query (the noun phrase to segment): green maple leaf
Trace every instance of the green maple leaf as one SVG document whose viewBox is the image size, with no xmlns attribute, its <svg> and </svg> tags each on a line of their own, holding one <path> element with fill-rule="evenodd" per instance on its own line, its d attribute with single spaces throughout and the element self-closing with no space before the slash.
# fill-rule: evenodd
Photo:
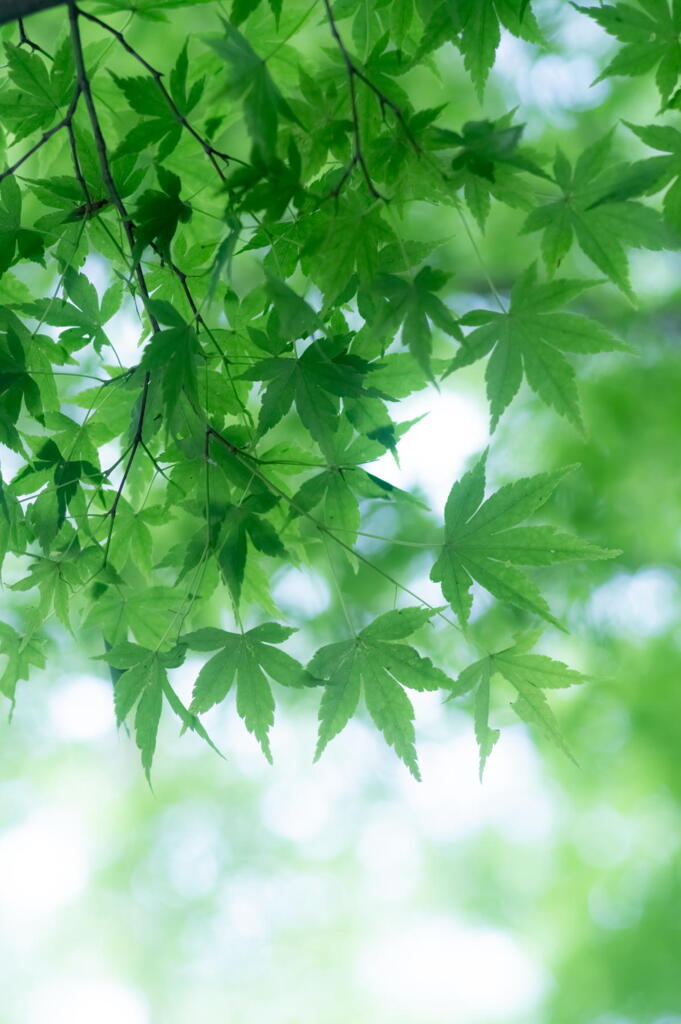
<svg viewBox="0 0 681 1024">
<path fill-rule="evenodd" d="M 280 279 L 269 274 L 266 286 L 266 292 L 271 301 L 276 312 L 276 325 L 274 329 L 277 336 L 281 341 L 295 340 L 312 334 L 321 326 L 319 317 L 308 303 Z"/>
<path fill-rule="evenodd" d="M 0 576 L 5 557 L 9 551 L 21 553 L 25 550 L 26 544 L 24 534 L 25 530 L 23 513 L 21 505 L 17 499 L 7 488 L 2 479 L 2 475 L 0 472 Z"/>
<path fill-rule="evenodd" d="M 542 230 L 542 251 L 549 273 L 553 274 L 569 250 L 575 237 L 584 254 L 628 296 L 634 298 L 630 287 L 626 246 L 659 250 L 672 244 L 672 239 L 658 212 L 628 197 L 645 192 L 660 175 L 659 167 L 652 165 L 611 164 L 608 160 L 614 135 L 610 132 L 583 152 L 573 167 L 562 152 L 558 151 L 554 164 L 555 181 L 561 191 L 560 197 L 538 207 L 529 214 L 522 229 L 526 233 Z M 628 182 L 628 189 L 622 189 L 622 181 Z"/>
<path fill-rule="evenodd" d="M 355 273 L 360 282 L 371 282 L 380 268 L 382 247 L 397 241 L 395 234 L 385 221 L 375 203 L 369 203 L 363 192 L 344 192 L 333 209 L 327 204 L 303 221 L 299 228 L 302 246 L 301 269 L 324 293 L 327 306 L 331 306 L 343 293 Z M 326 193 L 331 189 L 329 184 Z"/>
<path fill-rule="evenodd" d="M 39 54 L 7 42 L 4 46 L 9 74 L 9 80 L 15 89 L 3 88 L 0 98 L 0 115 L 2 122 L 10 128 L 16 141 L 30 136 L 33 132 L 47 128 L 53 120 L 58 111 L 63 98 L 54 80 L 51 80 L 45 61 Z"/>
<path fill-rule="evenodd" d="M 148 76 L 140 76 L 124 78 L 110 72 L 118 88 L 123 92 L 130 107 L 145 119 L 133 125 L 117 147 L 114 154 L 117 159 L 126 154 L 137 154 L 142 152 L 153 143 L 159 142 L 158 159 L 163 161 L 174 149 L 180 140 L 182 129 L 153 79 Z"/>
<path fill-rule="evenodd" d="M 527 0 L 462 0 L 455 5 L 450 3 L 444 5 L 448 10 L 450 16 L 459 20 L 461 26 L 458 44 L 464 57 L 464 65 L 470 74 L 479 96 L 482 97 L 489 73 L 494 63 L 496 51 L 500 42 L 502 26 L 518 37 L 537 43 L 543 42 L 535 19 Z"/>
<path fill-rule="evenodd" d="M 681 132 L 668 125 L 655 125 L 639 126 L 626 122 L 628 128 L 642 140 L 648 146 L 656 150 L 669 154 L 668 158 L 658 158 L 663 161 L 662 168 L 666 179 L 674 178 L 673 182 L 666 192 L 663 201 L 663 208 L 666 219 L 677 232 L 681 232 Z"/>
<path fill-rule="evenodd" d="M 623 44 L 616 56 L 601 73 L 595 81 L 600 81 L 609 76 L 638 76 L 656 69 L 656 83 L 664 104 L 668 101 L 677 83 L 681 66 L 681 47 L 678 42 L 681 29 L 681 9 L 676 1 L 672 5 L 671 10 L 666 0 L 642 0 L 639 8 L 626 3 L 604 4 L 588 7 L 572 4 L 580 11 L 593 19 Z"/>
<path fill-rule="evenodd" d="M 295 401 L 297 412 L 303 424 L 323 450 L 328 450 L 334 434 L 338 428 L 340 397 L 358 397 L 379 393 L 365 388 L 363 381 L 364 362 L 346 353 L 346 340 L 342 337 L 336 340 L 311 343 L 299 359 L 292 357 L 276 357 L 262 360 L 241 375 L 242 379 L 268 382 L 261 403 L 259 418 L 259 433 L 264 434 L 277 424 Z"/>
<path fill-rule="evenodd" d="M 526 206 L 533 203 L 534 195 L 519 181 L 518 172 L 525 172 L 545 178 L 549 177 L 529 155 L 518 148 L 525 125 L 513 123 L 514 110 L 494 121 L 488 120 L 468 121 L 459 132 L 432 125 L 425 135 L 424 144 L 429 150 L 444 151 L 444 155 L 451 160 L 452 180 L 457 188 L 463 188 L 466 202 L 483 231 L 490 209 L 492 196 L 512 206 Z M 453 148 L 455 156 L 449 157 Z"/>
<path fill-rule="evenodd" d="M 270 621 L 241 634 L 232 633 L 211 627 L 200 629 L 185 635 L 182 640 L 194 651 L 217 651 L 202 667 L 194 684 L 190 712 L 201 715 L 224 700 L 236 680 L 236 702 L 237 710 L 248 730 L 255 735 L 268 761 L 272 762 L 269 740 L 269 731 L 274 721 L 275 703 L 268 677 L 284 686 L 298 688 L 307 685 L 316 685 L 317 681 L 295 659 L 275 645 L 287 639 L 295 630 Z"/>
<path fill-rule="evenodd" d="M 114 675 L 114 703 L 117 725 L 121 726 L 137 704 L 134 721 L 136 743 L 141 752 L 142 764 L 149 781 L 164 697 L 174 713 L 179 717 L 183 724 L 183 731 L 188 729 L 196 733 L 216 752 L 220 753 L 200 721 L 182 703 L 168 680 L 167 669 L 178 667 L 184 660 L 186 645 L 180 644 L 166 651 L 152 650 L 127 641 L 122 641 L 107 650 L 100 658 L 108 662 Z"/>
<path fill-rule="evenodd" d="M 283 115 L 291 119 L 296 119 L 271 76 L 265 62 L 253 49 L 249 42 L 233 25 L 222 18 L 224 33 L 223 38 L 211 38 L 206 41 L 228 63 L 230 72 L 227 90 L 229 97 L 241 98 L 247 129 L 253 142 L 267 160 L 275 155 L 278 129 L 278 116 Z"/>
<path fill-rule="evenodd" d="M 44 238 L 40 232 L 21 227 L 22 198 L 21 191 L 14 176 L 10 174 L 0 184 L 0 275 L 20 259 L 27 259 L 44 265 Z"/>
<path fill-rule="evenodd" d="M 2 405 L 0 409 L 0 440 L 11 448 L 21 450 L 19 435 L 15 426 L 19 418 L 23 402 L 26 409 L 38 422 L 43 422 L 43 409 L 39 388 L 27 369 L 25 352 L 20 340 L 13 328 L 8 325 L 4 343 L 0 342 L 0 391 L 2 395 Z"/>
<path fill-rule="evenodd" d="M 115 586 L 108 586 L 104 592 L 99 592 L 96 601 L 92 604 L 83 624 L 84 628 L 97 627 L 102 631 L 106 640 L 115 646 L 126 639 L 130 629 L 139 643 L 151 648 L 162 642 L 167 633 L 169 624 L 178 619 L 182 608 L 182 595 L 175 588 L 160 586 L 121 586 L 117 578 Z"/>
<path fill-rule="evenodd" d="M 46 663 L 43 649 L 44 641 L 33 635 L 22 637 L 12 626 L 0 621 L 0 646 L 5 659 L 0 677 L 0 692 L 14 704 L 16 692 L 16 686 L 19 681 L 28 680 L 32 666 L 43 669 Z"/>
<path fill-rule="evenodd" d="M 307 667 L 311 674 L 327 681 L 319 710 L 319 729 L 315 760 L 319 758 L 329 741 L 342 730 L 356 711 L 362 693 L 371 718 L 416 779 L 420 778 L 415 746 L 414 711 L 404 687 L 419 691 L 449 688 L 451 684 L 446 675 L 412 647 L 401 642 L 431 619 L 436 610 L 413 607 L 389 612 L 379 617 L 352 639 L 325 646 L 318 651 Z"/>
<path fill-rule="evenodd" d="M 163 688 L 167 681 L 166 668 L 163 655 L 136 645 L 124 643 L 112 648 L 104 657 L 112 666 L 125 669 L 116 680 L 114 688 L 114 703 L 117 725 L 120 726 L 134 709 L 134 724 L 135 738 L 147 780 L 149 782 L 163 702 Z"/>
<path fill-rule="evenodd" d="M 499 736 L 499 730 L 489 728 L 490 681 L 495 674 L 500 675 L 515 688 L 517 697 L 511 705 L 518 716 L 527 723 L 537 725 L 546 736 L 574 761 L 543 691 L 547 689 L 564 688 L 585 682 L 586 677 L 561 662 L 544 655 L 529 653 L 537 638 L 537 634 L 528 634 L 517 639 L 514 645 L 483 658 L 469 666 L 460 674 L 453 687 L 452 696 L 456 697 L 473 692 L 475 730 L 480 752 L 480 779 L 482 777 L 486 761 Z"/>
<path fill-rule="evenodd" d="M 482 782 L 485 764 L 500 735 L 500 730 L 489 727 L 490 697 L 490 683 L 492 672 L 492 660 L 489 656 L 481 659 L 470 665 L 461 672 L 454 685 L 452 696 L 455 697 L 472 692 L 474 697 L 474 724 L 475 736 L 479 749 L 479 777 Z"/>
<path fill-rule="evenodd" d="M 618 341 L 597 321 L 575 314 L 555 311 L 591 286 L 593 282 L 566 279 L 541 284 L 537 282 L 536 268 L 533 264 L 517 280 L 512 289 L 510 307 L 506 314 L 477 309 L 461 318 L 461 325 L 476 325 L 448 367 L 447 374 L 491 354 L 486 369 L 486 382 L 493 429 L 519 389 L 524 374 L 530 386 L 545 403 L 580 427 L 582 423 L 574 369 L 563 353 L 586 354 L 629 349 Z"/>
<path fill-rule="evenodd" d="M 222 506 L 217 509 L 215 532 L 211 527 L 211 535 L 216 534 L 215 552 L 224 579 L 230 591 L 235 604 L 239 605 L 246 570 L 248 541 L 259 551 L 272 557 L 285 557 L 286 552 L 277 532 L 263 514 L 277 504 L 278 499 L 270 493 L 249 494 L 240 503 Z"/>
<path fill-rule="evenodd" d="M 185 394 L 193 408 L 199 407 L 197 372 L 197 360 L 202 353 L 195 331 L 168 302 L 151 301 L 150 308 L 161 324 L 170 324 L 166 329 L 155 332 L 144 350 L 140 366 L 142 370 L 155 371 L 160 376 L 162 396 L 167 420 L 172 417 L 181 395 Z"/>
<path fill-rule="evenodd" d="M 548 526 L 517 526 L 524 520 L 535 513 L 548 499 L 556 486 L 572 467 L 521 479 L 505 485 L 484 501 L 486 453 L 451 489 L 445 508 L 445 536 L 443 546 L 430 574 L 432 580 L 441 583 L 443 594 L 463 625 L 467 624 L 472 604 L 471 586 L 474 580 L 500 600 L 532 612 L 562 628 L 534 583 L 517 565 L 542 566 L 576 560 L 594 560 L 614 557 L 618 552 L 603 549 Z"/>
<path fill-rule="evenodd" d="M 134 256 L 138 260 L 146 247 L 153 244 L 166 258 L 170 256 L 170 245 L 180 223 L 186 223 L 191 219 L 192 209 L 190 205 L 179 198 L 182 185 L 180 177 L 161 166 L 157 166 L 156 171 L 158 180 L 162 190 L 147 190 L 139 196 L 134 213 L 136 236 Z"/>
<path fill-rule="evenodd" d="M 70 616 L 70 606 L 73 593 L 83 584 L 84 580 L 78 555 L 72 557 L 67 554 L 62 558 L 39 558 L 29 566 L 29 575 L 11 586 L 12 590 L 25 591 L 37 586 L 41 595 L 38 610 L 40 618 L 46 617 L 53 607 L 57 616 L 69 631 L 72 631 Z"/>
<path fill-rule="evenodd" d="M 307 513 L 321 505 L 321 516 L 318 512 L 315 517 L 321 521 L 329 530 L 338 532 L 345 543 L 352 546 L 355 542 L 360 523 L 359 500 L 349 484 L 348 478 L 343 470 L 334 467 L 317 474 L 304 483 L 291 500 L 292 504 L 292 514 Z"/>
<path fill-rule="evenodd" d="M 370 287 L 361 292 L 358 301 L 360 311 L 369 325 L 371 336 L 378 336 L 384 341 L 402 327 L 401 341 L 408 348 L 427 376 L 431 376 L 432 334 L 432 323 L 459 341 L 463 336 L 456 319 L 444 303 L 435 293 L 443 288 L 448 278 L 447 274 L 427 266 L 417 273 L 413 280 L 406 280 L 394 274 L 379 274 Z"/>
</svg>

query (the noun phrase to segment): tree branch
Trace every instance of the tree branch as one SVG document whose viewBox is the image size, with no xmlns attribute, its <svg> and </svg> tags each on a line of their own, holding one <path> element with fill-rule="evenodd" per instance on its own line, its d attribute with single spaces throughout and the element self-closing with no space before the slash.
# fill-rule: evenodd
<svg viewBox="0 0 681 1024">
<path fill-rule="evenodd" d="M 152 66 L 135 48 L 130 45 L 122 33 L 98 17 L 77 7 L 78 14 L 105 30 L 115 37 L 119 43 L 137 62 L 141 64 L 153 79 L 178 123 L 195 138 L 209 159 L 221 180 L 225 182 L 225 174 L 216 157 L 227 162 L 236 159 L 215 148 L 198 132 L 193 127 L 182 113 L 162 81 L 162 73 Z"/>
<path fill-rule="evenodd" d="M 66 126 L 71 134 L 71 127 L 80 94 L 80 85 L 77 85 L 72 99 L 68 109 L 64 116 L 58 123 L 48 130 L 44 132 L 35 144 L 18 160 L 12 165 L 6 168 L 0 175 L 0 182 L 15 172 L 18 168 L 44 145 L 63 128 Z"/>
<path fill-rule="evenodd" d="M 357 65 L 350 54 L 337 27 L 330 0 L 323 0 L 329 26 L 345 66 L 348 79 L 353 129 L 354 152 L 351 160 L 331 194 L 337 198 L 355 166 L 359 166 L 371 195 L 375 198 L 387 201 L 374 185 L 363 153 L 357 104 L 356 79 L 362 82 L 375 96 L 379 103 L 383 115 L 388 108 L 392 111 L 417 155 L 421 153 L 421 149 L 415 139 L 399 106 L 384 93 Z"/>
<path fill-rule="evenodd" d="M 25 30 L 23 19 L 21 16 L 18 20 L 18 25 L 20 40 L 19 45 L 27 45 L 32 51 L 40 53 L 48 59 L 53 60 L 52 55 L 39 45 L 29 38 Z"/>
<path fill-rule="evenodd" d="M 119 214 L 130 249 L 143 302 L 154 333 L 160 332 L 159 323 L 150 308 L 150 295 L 142 267 L 135 255 L 135 243 L 134 226 L 114 180 L 109 163 L 106 145 L 96 109 L 84 61 L 84 57 L 78 22 L 78 9 L 73 0 L 68 3 L 72 43 L 79 90 L 83 93 L 87 108 L 95 142 L 101 173 L 112 202 Z M 130 451 L 119 487 L 108 513 L 110 520 L 103 565 L 107 562 L 117 510 L 125 484 L 139 447 L 142 442 L 144 422 L 150 385 L 150 375 L 147 371 L 144 378 L 138 420 Z"/>
<path fill-rule="evenodd" d="M 146 447 L 143 442 L 143 431 L 150 384 L 150 375 L 146 372 L 144 380 L 136 429 L 131 444 L 124 471 L 113 501 L 106 514 L 110 519 L 105 548 L 102 569 L 107 564 L 117 510 L 121 499 L 126 482 L 136 456 L 137 451 L 140 446 Z"/>
<path fill-rule="evenodd" d="M 29 15 L 44 10 L 63 4 L 66 0 L 3 0 L 2 8 L 0 10 L 0 25 Z"/>
<path fill-rule="evenodd" d="M 160 329 L 158 322 L 149 308 L 150 297 L 143 270 L 135 254 L 134 226 L 119 192 L 111 171 L 105 142 L 93 98 L 88 75 L 85 67 L 82 43 L 78 22 L 79 11 L 73 0 L 69 0 L 68 4 L 72 43 L 79 90 L 83 93 L 92 129 L 102 177 L 113 204 L 119 214 L 133 258 L 135 272 L 144 304 L 154 332 L 157 333 Z"/>
</svg>

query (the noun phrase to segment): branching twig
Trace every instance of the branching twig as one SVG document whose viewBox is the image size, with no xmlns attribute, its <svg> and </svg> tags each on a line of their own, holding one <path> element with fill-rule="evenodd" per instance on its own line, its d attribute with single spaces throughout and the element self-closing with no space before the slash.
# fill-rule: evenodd
<svg viewBox="0 0 681 1024">
<path fill-rule="evenodd" d="M 80 85 L 77 85 L 72 99 L 68 109 L 64 116 L 56 125 L 44 132 L 38 140 L 20 159 L 0 173 L 0 182 L 14 173 L 35 153 L 62 129 L 66 127 L 71 131 L 72 120 L 76 109 L 80 93 Z"/>
<path fill-rule="evenodd" d="M 134 268 L 143 302 L 154 333 L 160 332 L 159 323 L 150 308 L 150 296 L 143 269 L 135 254 L 135 241 L 134 226 L 114 180 L 109 163 L 106 145 L 94 102 L 86 69 L 78 21 L 79 12 L 73 0 L 69 0 L 69 16 L 74 57 L 79 90 L 83 93 L 89 115 L 102 176 L 112 202 L 120 216 L 134 263 Z M 121 481 L 113 502 L 108 512 L 110 522 L 104 557 L 104 566 L 107 561 L 117 509 L 130 471 L 143 436 L 144 421 L 150 385 L 150 375 L 147 371 L 144 378 L 137 425 Z"/>
<path fill-rule="evenodd" d="M 330 0 L 323 0 L 329 26 L 345 66 L 348 80 L 353 128 L 354 152 L 351 160 L 331 194 L 337 198 L 355 166 L 360 167 L 369 192 L 374 198 L 387 201 L 375 186 L 370 174 L 362 148 L 361 134 L 357 104 L 356 80 L 361 81 L 377 98 L 383 116 L 386 109 L 391 110 L 416 153 L 420 155 L 421 149 L 411 131 L 400 107 L 379 88 L 354 61 L 347 48 L 337 27 Z"/>
<path fill-rule="evenodd" d="M 300 515 L 307 519 L 325 536 L 330 538 L 342 549 L 421 604 L 430 609 L 446 622 L 459 631 L 464 631 L 432 604 L 395 578 L 360 552 L 337 536 L 336 532 L 307 510 L 303 508 L 281 488 L 258 470 L 254 464 L 256 460 L 233 444 L 213 427 L 208 426 L 206 432 L 208 436 L 214 437 L 236 458 L 250 469 L 252 473 L 256 477 Z"/>
<path fill-rule="evenodd" d="M 18 25 L 20 40 L 18 45 L 27 45 L 33 52 L 38 52 L 50 60 L 53 60 L 52 55 L 39 45 L 29 38 L 26 33 L 22 17 L 18 17 Z"/>
<path fill-rule="evenodd" d="M 113 501 L 106 514 L 110 519 L 105 548 L 102 568 L 107 564 L 117 510 L 121 499 L 126 482 L 134 461 L 138 448 L 143 445 L 143 431 L 150 384 L 150 376 L 147 372 L 144 379 L 136 428 L 135 433 L 132 439 L 125 467 Z"/>
<path fill-rule="evenodd" d="M 79 90 L 83 93 L 88 112 L 103 180 L 111 199 L 120 217 L 135 265 L 135 271 L 143 301 L 155 334 L 160 330 L 158 322 L 149 309 L 150 297 L 143 270 L 135 254 L 134 226 L 113 177 L 109 163 L 106 145 L 93 98 L 88 75 L 85 67 L 82 43 L 78 22 L 79 10 L 76 6 L 74 0 L 69 0 L 69 17 L 71 29 L 71 36 Z"/>
<path fill-rule="evenodd" d="M 152 66 L 135 48 L 130 45 L 124 35 L 106 22 L 94 15 L 77 8 L 77 12 L 83 17 L 97 25 L 115 37 L 123 48 L 136 60 L 140 63 L 154 80 L 175 118 L 180 125 L 195 138 L 212 164 L 221 181 L 225 182 L 225 174 L 216 157 L 225 162 L 237 159 L 213 147 L 190 123 L 180 110 L 162 80 L 162 73 Z"/>
</svg>

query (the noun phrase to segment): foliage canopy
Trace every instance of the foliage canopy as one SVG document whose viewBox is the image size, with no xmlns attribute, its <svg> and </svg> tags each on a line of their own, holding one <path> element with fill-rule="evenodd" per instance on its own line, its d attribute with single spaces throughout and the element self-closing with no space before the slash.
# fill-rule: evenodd
<svg viewBox="0 0 681 1024">
<path fill-rule="evenodd" d="M 0 440 L 14 467 L 0 481 L 0 553 L 17 600 L 12 622 L 0 624 L 4 668 L 0 688 L 9 702 L 64 629 L 111 667 L 117 722 L 129 724 L 149 777 L 162 713 L 213 745 L 200 717 L 235 691 L 236 710 L 268 756 L 278 687 L 319 690 L 318 756 L 364 701 L 370 717 L 413 774 L 419 777 L 410 689 L 471 701 L 482 769 L 499 733 L 489 725 L 490 691 L 502 677 L 515 690 L 514 710 L 565 748 L 544 691 L 583 681 L 580 674 L 533 648 L 538 619 L 562 629 L 563 613 L 548 606 L 532 569 L 618 554 L 535 518 L 567 471 L 565 467 L 509 480 L 486 495 L 485 454 L 451 486 L 442 532 L 417 499 L 370 469 L 413 425 L 400 417 L 400 400 L 483 363 L 493 433 L 525 379 L 540 401 L 586 434 L 577 378 L 591 355 L 629 351 L 588 303 L 592 286 L 613 287 L 633 302 L 627 251 L 678 247 L 681 134 L 665 123 L 624 128 L 656 153 L 621 161 L 613 128 L 574 156 L 525 147 L 517 111 L 486 112 L 484 91 L 504 31 L 538 48 L 545 44 L 542 26 L 528 0 L 345 0 L 316 2 L 235 0 L 227 16 L 223 4 L 170 0 L 71 1 L 50 14 L 6 25 L 0 103 L 5 168 L 0 174 Z M 663 111 L 679 109 L 678 3 L 642 2 L 579 8 L 622 44 L 602 76 L 655 74 Z M 335 631 L 304 667 L 283 646 L 293 635 L 270 594 L 271 580 L 300 565 L 326 575 L 338 592 Z M 427 106 L 421 85 L 453 43 L 483 106 L 483 117 L 459 124 L 456 104 Z M 434 229 L 416 231 L 418 212 L 452 210 L 481 267 L 481 288 L 454 287 L 445 241 Z M 161 35 L 176 7 L 193 7 L 200 29 L 158 69 L 135 37 L 150 22 Z M 447 604 L 434 606 L 384 565 L 381 552 L 397 544 L 424 556 Z M 510 210 L 514 215 L 515 280 L 496 287 L 484 266 L 484 233 Z M 454 655 L 441 667 L 416 649 L 434 618 L 446 619 Z M 170 675 L 193 651 L 204 657 L 188 705 L 180 699 Z M 359 577 L 383 584 L 379 607 L 346 605 L 345 583 Z M 46 16 L 60 29 L 49 49 L 27 31 Z M 122 323 L 135 324 L 137 352 L 118 355 Z M 560 269 L 576 246 L 585 257 L 575 278 Z M 367 530 L 389 508 L 395 511 L 386 535 Z M 94 287 L 94 265 L 106 266 L 106 287 Z"/>
</svg>

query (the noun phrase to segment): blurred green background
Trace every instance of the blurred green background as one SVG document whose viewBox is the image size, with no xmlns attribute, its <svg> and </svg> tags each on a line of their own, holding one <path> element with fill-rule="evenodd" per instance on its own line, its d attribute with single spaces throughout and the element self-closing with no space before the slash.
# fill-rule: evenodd
<svg viewBox="0 0 681 1024">
<path fill-rule="evenodd" d="M 480 786 L 470 713 L 432 694 L 414 694 L 423 782 L 416 784 L 374 731 L 355 721 L 312 767 L 317 694 L 287 694 L 274 731 L 275 768 L 269 767 L 230 708 L 207 719 L 227 758 L 223 763 L 191 736 L 179 741 L 168 723 L 161 735 L 150 793 L 128 737 L 114 729 L 109 678 L 62 637 L 44 673 L 22 688 L 13 722 L 0 727 L 0 1022 L 10 1024 L 177 1024 L 195 1020 L 261 1024 L 681 1024 L 681 728 L 679 555 L 681 547 L 681 382 L 679 255 L 637 251 L 631 259 L 636 308 L 606 285 L 589 295 L 590 310 L 628 340 L 636 354 L 601 358 L 580 367 L 588 436 L 582 438 L 524 392 L 494 438 L 492 483 L 573 461 L 582 465 L 552 506 L 557 522 L 624 553 L 614 564 L 555 571 L 555 599 L 571 625 L 570 638 L 547 633 L 542 649 L 595 676 L 594 683 L 552 699 L 579 770 L 513 720 L 503 690 L 494 714 L 504 731 Z M 537 9 L 550 46 L 543 53 L 506 36 L 483 110 L 452 47 L 441 51 L 438 76 L 421 73 L 408 85 L 416 106 L 447 102 L 450 127 L 518 105 L 529 143 L 551 154 L 556 143 L 574 154 L 620 120 L 649 121 L 657 107 L 653 88 L 640 79 L 590 87 L 610 49 L 607 36 L 563 2 L 543 2 Z M 452 480 L 489 439 L 481 369 L 448 379 L 446 389 L 406 401 L 403 418 L 430 412 L 403 440 L 401 469 L 385 461 L 383 474 L 422 493 L 433 515 L 413 511 L 415 531 L 439 516 Z M 341 614 L 330 586 L 321 576 L 288 570 L 275 582 L 274 597 L 289 622 L 304 624 L 301 657 L 338 633 Z M 411 229 L 446 238 L 437 260 L 454 273 L 452 302 L 459 313 L 486 300 L 485 275 L 453 210 L 412 210 Z M 504 288 L 537 253 L 536 236 L 517 237 L 523 213 L 496 208 L 480 249 L 492 279 Z M 197 26 L 197 12 L 175 12 L 167 25 L 135 20 L 129 38 L 161 67 Z M 373 548 L 376 559 L 431 599 L 426 567 L 400 548 Z M 452 673 L 462 666 L 456 636 L 443 625 L 432 632 L 431 651 Z M 386 592 L 344 576 L 343 587 L 354 601 L 384 611 Z M 37 40 L 53 39 L 64 15 L 55 10 L 28 23 Z M 314 13 L 300 46 L 314 46 L 325 29 Z M 639 155 L 639 142 L 619 127 L 620 153 Z M 174 672 L 180 692 L 188 692 L 196 662 Z M 395 528 L 385 510 L 365 525 L 381 534 Z M 579 254 L 571 254 L 566 274 L 593 273 Z M 283 50 L 272 69 L 285 87 L 290 72 Z M 200 14 L 202 32 L 216 22 L 212 6 Z M 477 619 L 495 615 L 478 596 Z"/>
</svg>

